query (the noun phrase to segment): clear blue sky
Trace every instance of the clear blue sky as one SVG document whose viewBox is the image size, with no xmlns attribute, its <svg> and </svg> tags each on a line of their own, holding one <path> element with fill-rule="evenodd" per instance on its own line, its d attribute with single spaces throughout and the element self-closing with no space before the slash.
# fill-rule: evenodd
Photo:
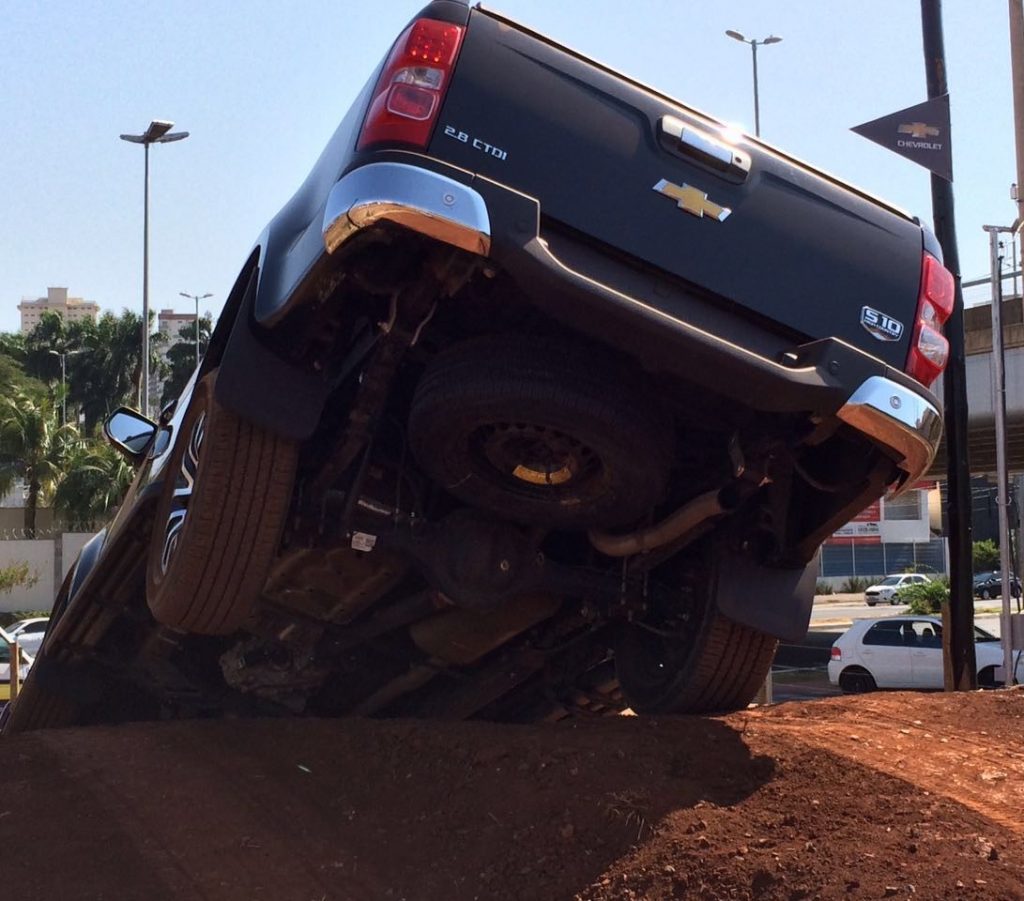
<svg viewBox="0 0 1024 901">
<path fill-rule="evenodd" d="M 17 302 L 59 284 L 109 310 L 141 309 L 143 153 L 118 139 L 120 132 L 141 132 L 152 118 L 169 118 L 193 137 L 152 151 L 151 305 L 189 309 L 177 292 L 214 293 L 208 307 L 216 314 L 238 268 L 265 223 L 297 188 L 366 78 L 402 27 L 424 5 L 414 0 L 364 2 L 180 0 L 51 0 L 5 4 L 0 40 L 0 178 L 0 331 L 18 329 Z M 503 0 L 495 7 L 716 117 L 754 129 L 749 48 L 723 36 L 728 27 L 758 38 L 778 33 L 785 41 L 759 51 L 762 132 L 764 139 L 930 220 L 929 180 L 926 171 L 851 133 L 849 127 L 926 100 L 917 0 L 739 0 L 718 4 L 688 0 Z M 988 273 L 988 242 L 982 224 L 1008 224 L 1016 217 L 1008 186 L 1015 180 L 1006 0 L 947 0 L 944 13 L 952 104 L 955 187 L 963 277 Z"/>
</svg>

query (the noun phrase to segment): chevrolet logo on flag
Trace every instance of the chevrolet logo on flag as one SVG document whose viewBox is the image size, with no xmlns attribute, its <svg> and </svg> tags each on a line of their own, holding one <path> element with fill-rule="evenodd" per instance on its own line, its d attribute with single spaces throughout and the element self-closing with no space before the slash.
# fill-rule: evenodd
<svg viewBox="0 0 1024 901">
<path fill-rule="evenodd" d="M 856 133 L 926 168 L 936 175 L 948 181 L 953 179 L 952 167 L 950 117 L 948 95 L 941 95 L 924 102 L 859 125 L 851 129 Z"/>
<path fill-rule="evenodd" d="M 903 134 L 908 134 L 915 138 L 934 137 L 940 134 L 940 129 L 921 122 L 914 122 L 912 123 L 899 125 L 898 129 L 898 133 Z"/>
<path fill-rule="evenodd" d="M 709 217 L 721 222 L 725 220 L 732 210 L 709 201 L 706 193 L 687 184 L 677 185 L 662 178 L 652 189 L 677 201 L 678 207 L 699 218 Z"/>
</svg>

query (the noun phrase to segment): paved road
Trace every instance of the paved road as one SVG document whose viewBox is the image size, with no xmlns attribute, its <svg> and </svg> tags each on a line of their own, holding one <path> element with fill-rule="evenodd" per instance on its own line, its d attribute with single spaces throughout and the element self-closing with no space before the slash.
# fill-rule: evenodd
<svg viewBox="0 0 1024 901">
<path fill-rule="evenodd" d="M 900 604 L 893 606 L 887 604 L 869 608 L 863 601 L 845 601 L 838 603 L 821 600 L 815 602 L 811 618 L 811 630 L 827 629 L 842 631 L 855 619 L 877 618 L 904 614 L 908 613 L 906 605 Z M 997 600 L 976 600 L 974 606 L 976 623 L 982 628 L 999 635 L 999 614 L 1001 601 Z"/>
</svg>

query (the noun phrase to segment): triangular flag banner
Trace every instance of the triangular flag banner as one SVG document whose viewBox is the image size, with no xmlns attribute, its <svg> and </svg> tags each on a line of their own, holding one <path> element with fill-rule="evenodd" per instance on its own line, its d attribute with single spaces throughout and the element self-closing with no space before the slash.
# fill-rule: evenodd
<svg viewBox="0 0 1024 901">
<path fill-rule="evenodd" d="M 952 181 L 949 99 L 947 94 L 852 128 L 854 132 L 926 168 L 947 181 Z"/>
</svg>

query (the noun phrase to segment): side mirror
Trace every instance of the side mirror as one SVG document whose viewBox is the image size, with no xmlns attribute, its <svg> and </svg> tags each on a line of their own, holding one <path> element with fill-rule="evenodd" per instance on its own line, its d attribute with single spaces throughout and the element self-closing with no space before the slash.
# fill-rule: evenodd
<svg viewBox="0 0 1024 901">
<path fill-rule="evenodd" d="M 104 435 L 113 446 L 133 460 L 137 460 L 146 450 L 157 431 L 157 424 L 137 412 L 125 407 L 120 407 L 109 416 L 104 425 Z"/>
</svg>

